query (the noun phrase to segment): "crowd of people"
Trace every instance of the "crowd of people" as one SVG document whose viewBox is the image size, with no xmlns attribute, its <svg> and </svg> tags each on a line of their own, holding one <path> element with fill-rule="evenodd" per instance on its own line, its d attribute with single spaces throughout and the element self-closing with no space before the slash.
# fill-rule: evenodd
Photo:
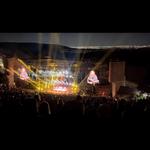
<svg viewBox="0 0 150 150">
<path fill-rule="evenodd" d="M 83 96 L 78 95 L 76 96 L 72 95 L 68 96 L 57 95 L 41 94 L 34 92 L 31 93 L 26 91 L 16 89 L 8 90 L 5 85 L 0 85 L 0 114 L 1 118 L 5 117 L 6 118 L 17 118 L 21 119 L 28 118 L 52 120 L 90 120 L 103 122 L 104 121 L 141 121 L 145 121 L 149 119 L 150 113 L 150 99 L 148 98 L 144 100 L 140 99 L 136 100 L 137 99 L 122 99 L 109 97 Z"/>
</svg>

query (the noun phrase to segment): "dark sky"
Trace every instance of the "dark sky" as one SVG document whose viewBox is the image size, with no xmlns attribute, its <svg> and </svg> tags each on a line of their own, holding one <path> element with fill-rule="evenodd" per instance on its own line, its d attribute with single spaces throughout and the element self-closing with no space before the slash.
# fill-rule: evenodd
<svg viewBox="0 0 150 150">
<path fill-rule="evenodd" d="M 150 33 L 0 33 L 0 42 L 29 42 L 53 44 L 58 44 L 71 47 L 79 47 L 106 46 L 114 46 L 127 45 L 132 46 L 136 45 L 141 46 L 145 45 L 150 45 Z"/>
</svg>

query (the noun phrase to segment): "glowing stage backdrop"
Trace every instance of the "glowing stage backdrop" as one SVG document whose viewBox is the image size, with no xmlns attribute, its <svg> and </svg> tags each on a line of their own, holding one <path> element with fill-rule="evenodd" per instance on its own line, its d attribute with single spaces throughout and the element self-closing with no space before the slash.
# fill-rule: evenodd
<svg viewBox="0 0 150 150">
<path fill-rule="evenodd" d="M 56 67 L 47 68 L 39 66 L 41 67 L 39 68 L 34 66 L 28 65 L 22 61 L 23 60 L 18 59 L 19 64 L 17 68 L 10 70 L 14 72 L 17 78 L 16 82 L 19 79 L 20 84 L 18 85 L 21 87 L 23 82 L 31 86 L 36 90 L 39 92 L 53 93 L 56 94 L 76 94 L 78 91 L 79 90 L 78 85 L 76 82 L 75 73 L 70 70 L 72 69 L 65 67 L 60 67 L 54 68 Z"/>
</svg>

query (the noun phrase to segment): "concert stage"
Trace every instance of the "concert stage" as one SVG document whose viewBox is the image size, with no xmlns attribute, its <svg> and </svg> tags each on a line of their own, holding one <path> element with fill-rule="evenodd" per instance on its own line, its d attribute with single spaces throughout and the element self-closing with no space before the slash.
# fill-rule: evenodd
<svg viewBox="0 0 150 150">
<path fill-rule="evenodd" d="M 14 58 L 10 60 L 7 71 L 8 71 L 10 75 L 8 76 L 10 88 L 11 87 L 15 86 L 17 88 L 25 89 L 29 91 L 48 94 L 59 95 L 80 95 L 84 96 L 85 95 L 92 96 L 96 95 L 97 96 L 105 96 L 110 95 L 111 89 L 110 83 L 106 83 L 106 85 L 102 85 L 104 81 L 108 80 L 107 71 L 108 69 L 106 65 L 101 66 L 101 68 L 93 74 L 93 71 L 91 71 L 93 67 L 86 67 L 87 64 L 82 62 L 75 61 L 55 60 L 48 59 L 40 60 L 40 66 L 38 60 L 26 60 L 26 62 L 20 59 L 19 59 Z M 90 81 L 88 84 L 87 79 L 91 80 L 93 85 L 93 83 L 94 83 L 96 87 L 96 93 L 91 93 L 91 89 L 92 85 L 90 85 Z M 92 82 L 93 75 L 97 75 L 96 81 Z M 13 67 L 10 65 L 13 64 Z"/>
<path fill-rule="evenodd" d="M 82 97 L 88 97 L 86 98 L 91 97 L 95 98 L 102 97 L 109 97 L 111 92 L 111 88 L 110 85 L 104 86 L 100 86 L 102 85 L 96 87 L 96 94 L 93 94 L 89 92 L 90 89 L 82 89 L 82 91 L 80 88 L 80 91 L 78 93 L 72 92 L 68 90 L 69 91 L 55 91 L 53 90 L 41 91 L 33 89 L 29 89 L 25 88 L 23 89 L 19 88 L 18 91 L 21 90 L 32 95 L 33 93 L 35 93 L 33 94 L 38 93 L 42 95 L 47 95 L 55 97 L 56 95 L 56 97 L 59 96 L 68 97 L 69 99 L 70 95 L 72 97 L 76 97 L 80 95 Z M 88 90 L 86 91 L 84 90 Z"/>
</svg>

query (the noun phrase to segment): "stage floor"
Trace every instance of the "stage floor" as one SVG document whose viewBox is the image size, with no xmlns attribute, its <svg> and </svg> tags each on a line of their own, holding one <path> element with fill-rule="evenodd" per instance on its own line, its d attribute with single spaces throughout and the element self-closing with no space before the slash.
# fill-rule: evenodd
<svg viewBox="0 0 150 150">
<path fill-rule="evenodd" d="M 75 96 L 79 95 L 83 97 L 84 96 L 100 97 L 108 97 L 110 96 L 110 92 L 111 90 L 110 86 L 101 86 L 97 88 L 97 90 L 96 94 L 93 94 L 89 92 L 85 92 L 81 90 L 78 92 L 74 92 L 70 89 L 69 91 L 68 89 L 65 91 L 53 90 L 41 91 L 32 89 L 28 89 L 24 88 L 23 89 L 19 88 L 19 89 L 24 91 L 28 93 L 39 93 L 49 95 L 53 95 L 68 96 Z"/>
<path fill-rule="evenodd" d="M 36 93 L 38 93 L 42 95 L 46 95 L 49 96 L 47 95 L 54 97 L 66 97 L 68 99 L 70 96 L 72 100 L 73 97 L 73 99 L 77 97 L 78 96 L 80 96 L 88 99 L 90 97 L 96 98 L 103 97 L 109 97 L 105 95 L 105 96 L 97 94 L 77 94 L 79 93 L 75 94 L 71 93 L 59 92 L 51 92 L 53 91 L 47 92 L 41 92 L 29 89 L 22 89 L 23 91 L 31 94 Z"/>
</svg>

